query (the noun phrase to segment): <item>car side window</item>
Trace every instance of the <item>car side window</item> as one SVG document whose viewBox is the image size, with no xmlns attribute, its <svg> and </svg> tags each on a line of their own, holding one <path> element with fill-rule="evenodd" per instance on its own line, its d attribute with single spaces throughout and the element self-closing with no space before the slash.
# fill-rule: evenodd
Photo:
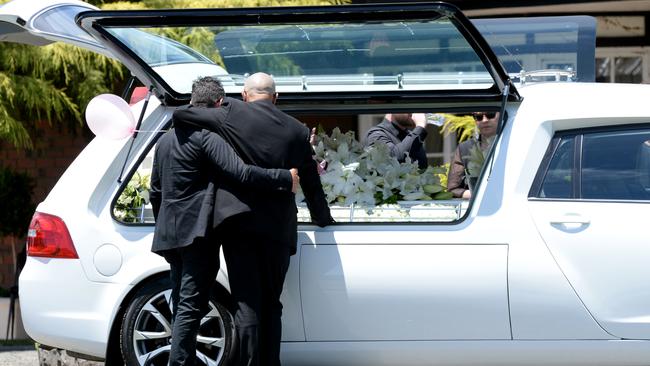
<svg viewBox="0 0 650 366">
<path fill-rule="evenodd" d="M 581 172 L 582 176 L 581 183 L 582 199 L 643 200 L 650 200 L 650 129 L 643 130 L 629 130 L 584 134 L 582 153 Z"/>
<path fill-rule="evenodd" d="M 147 153 L 131 176 L 121 192 L 117 197 L 113 206 L 113 215 L 118 221 L 129 224 L 154 224 L 154 219 L 151 204 L 149 200 L 149 195 L 153 156 L 155 149 L 151 148 Z"/>
<path fill-rule="evenodd" d="M 491 119 L 496 120 L 496 112 L 458 115 L 441 113 L 413 113 L 395 114 L 352 114 L 345 116 L 299 115 L 300 121 L 310 127 L 317 127 L 312 137 L 313 157 L 332 216 L 339 223 L 351 223 L 458 222 L 468 211 L 470 200 L 457 197 L 448 188 L 449 163 L 444 164 L 442 158 L 431 152 L 441 148 L 445 134 L 456 131 L 450 138 L 476 139 L 477 125 L 476 115 L 480 114 L 488 127 Z M 125 183 L 113 202 L 112 214 L 117 221 L 127 224 L 154 224 L 149 192 L 154 148 L 150 148 L 139 161 L 136 168 L 125 175 Z M 479 189 L 475 186 L 496 138 L 486 138 L 485 143 L 474 144 L 462 158 L 465 169 L 457 183 L 467 185 L 468 190 Z M 300 190 L 296 196 L 299 223 L 310 223 L 311 219 L 304 194 Z M 355 130 L 354 125 L 344 121 L 364 121 L 365 129 Z M 399 146 L 401 138 L 412 144 L 408 150 Z M 368 136 L 379 135 L 379 130 L 385 138 L 373 142 Z M 426 133 L 416 130 L 416 119 Z M 397 124 L 403 127 L 401 131 L 416 131 L 401 134 Z"/>
<path fill-rule="evenodd" d="M 617 129 L 596 129 L 560 133 L 551 143 L 548 154 L 552 154 L 547 164 L 542 162 L 536 183 L 531 190 L 531 197 L 555 199 L 632 200 L 650 200 L 650 128 L 632 128 L 624 126 Z M 554 145 L 558 144 L 554 151 L 550 151 Z M 580 150 L 576 156 L 576 149 Z"/>
<path fill-rule="evenodd" d="M 573 185 L 574 153 L 575 140 L 574 135 L 562 138 L 550 162 L 549 167 L 543 181 L 539 195 L 540 198 L 573 198 Z"/>
</svg>

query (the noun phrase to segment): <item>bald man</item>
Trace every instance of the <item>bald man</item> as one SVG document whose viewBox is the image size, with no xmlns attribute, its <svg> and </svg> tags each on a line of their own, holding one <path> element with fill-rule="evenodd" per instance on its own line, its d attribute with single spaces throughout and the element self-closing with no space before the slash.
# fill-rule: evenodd
<svg viewBox="0 0 650 366">
<path fill-rule="evenodd" d="M 275 366 L 280 365 L 281 318 L 282 308 L 280 297 L 290 258 L 296 252 L 297 238 L 297 223 L 295 198 L 292 193 L 268 193 L 246 190 L 234 186 L 224 188 L 250 207 L 253 211 L 227 220 L 222 233 L 224 256 L 226 261 L 232 297 L 237 307 L 235 321 L 239 344 L 238 365 L 254 365 Z M 256 73 L 247 78 L 242 93 L 243 102 L 232 98 L 225 98 L 221 108 L 203 109 L 189 107 L 176 110 L 173 119 L 188 122 L 217 132 L 234 148 L 245 163 L 265 168 L 297 167 L 301 185 L 313 222 L 322 227 L 333 222 L 320 181 L 309 141 L 310 130 L 297 120 L 281 111 L 275 105 L 278 96 L 273 78 L 263 73 Z"/>
<path fill-rule="evenodd" d="M 250 75 L 245 81 L 244 88 L 242 92 L 242 99 L 246 102 L 264 101 L 265 100 L 270 102 L 275 105 L 278 95 L 276 92 L 274 79 L 269 75 L 261 72 Z"/>
</svg>

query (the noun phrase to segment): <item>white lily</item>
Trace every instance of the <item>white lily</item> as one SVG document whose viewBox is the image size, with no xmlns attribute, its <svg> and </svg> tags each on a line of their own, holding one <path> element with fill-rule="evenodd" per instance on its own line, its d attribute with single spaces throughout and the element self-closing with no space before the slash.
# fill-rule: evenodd
<svg viewBox="0 0 650 366">
<path fill-rule="evenodd" d="M 428 167 L 424 172 L 419 170 L 416 162 L 407 157 L 405 162 L 399 163 L 396 158 L 390 156 L 390 151 L 386 145 L 378 144 L 371 147 L 365 147 L 356 140 L 353 132 L 342 133 L 339 128 L 335 128 L 331 135 L 319 134 L 318 143 L 314 148 L 315 153 L 318 160 L 327 162 L 327 169 L 320 177 L 328 202 L 347 205 L 360 205 L 370 207 L 387 200 L 431 200 L 433 196 L 445 190 L 440 184 L 439 174 L 447 173 L 443 168 Z M 298 192 L 297 198 L 304 197 Z"/>
</svg>

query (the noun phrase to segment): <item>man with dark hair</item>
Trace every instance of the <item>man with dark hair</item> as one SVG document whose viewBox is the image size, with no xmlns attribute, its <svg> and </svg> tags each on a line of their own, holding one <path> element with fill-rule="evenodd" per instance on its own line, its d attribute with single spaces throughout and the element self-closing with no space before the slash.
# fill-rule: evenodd
<svg viewBox="0 0 650 366">
<path fill-rule="evenodd" d="M 215 237 L 215 229 L 223 219 L 249 210 L 245 205 L 222 207 L 215 206 L 215 193 L 218 186 L 225 183 L 243 185 L 266 193 L 295 191 L 297 184 L 296 170 L 266 169 L 244 164 L 228 144 L 216 134 L 196 126 L 180 123 L 175 117 L 174 126 L 160 138 L 155 151 L 151 182 L 150 198 L 156 223 L 152 247 L 152 251 L 163 256 L 170 265 L 170 276 L 172 284 L 172 338 L 169 365 L 194 365 L 196 350 L 196 338 L 202 316 L 207 312 L 209 296 L 219 268 L 219 245 Z M 218 80 L 211 78 L 202 78 L 195 81 L 192 90 L 192 104 L 201 110 L 209 106 L 216 107 L 222 102 L 223 89 Z"/>
<path fill-rule="evenodd" d="M 205 77 L 199 78 L 192 83 L 192 94 L 191 105 L 198 107 L 204 107 L 211 108 L 218 107 L 221 103 L 225 94 L 223 87 L 218 79 L 209 76 Z"/>
<path fill-rule="evenodd" d="M 420 169 L 426 169 L 428 165 L 426 153 L 423 143 L 427 136 L 426 125 L 426 120 L 423 114 L 419 114 L 416 119 L 412 113 L 395 113 L 387 115 L 378 125 L 368 130 L 365 141 L 365 145 L 369 146 L 379 143 L 383 143 L 387 145 L 390 151 L 391 156 L 396 157 L 399 162 L 404 162 L 407 157 L 417 162 Z"/>
<path fill-rule="evenodd" d="M 232 192 L 251 207 L 252 212 L 229 219 L 225 226 L 223 246 L 233 300 L 237 306 L 235 320 L 239 344 L 238 365 L 255 366 L 280 366 L 281 317 L 282 309 L 280 298 L 291 255 L 296 253 L 297 237 L 297 212 L 294 194 L 267 194 L 262 192 L 242 191 L 232 186 Z M 214 130 L 232 145 L 246 163 L 268 168 L 298 167 L 302 187 L 313 221 L 321 227 L 333 222 L 312 155 L 309 129 L 297 120 L 278 109 L 275 105 L 277 95 L 272 77 L 263 73 L 256 73 L 246 79 L 242 96 L 245 102 L 226 97 L 221 108 L 211 109 L 187 108 L 176 110 L 174 117 Z"/>
</svg>

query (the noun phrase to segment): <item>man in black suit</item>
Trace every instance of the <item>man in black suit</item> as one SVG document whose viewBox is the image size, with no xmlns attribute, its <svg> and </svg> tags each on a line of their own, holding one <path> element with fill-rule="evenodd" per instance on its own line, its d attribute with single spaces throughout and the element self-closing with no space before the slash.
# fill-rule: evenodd
<svg viewBox="0 0 650 366">
<path fill-rule="evenodd" d="M 426 120 L 423 114 L 418 114 L 416 119 L 412 113 L 395 113 L 387 115 L 378 125 L 368 130 L 365 141 L 365 145 L 369 146 L 379 143 L 383 143 L 387 145 L 390 151 L 390 155 L 397 158 L 398 162 L 404 162 L 408 156 L 413 161 L 418 163 L 419 169 L 427 169 L 428 163 L 425 149 L 423 144 L 427 136 L 426 125 Z"/>
<path fill-rule="evenodd" d="M 214 236 L 215 226 L 220 223 L 215 220 L 215 212 L 223 219 L 249 210 L 243 205 L 235 206 L 231 205 L 226 208 L 215 207 L 215 193 L 218 186 L 226 182 L 246 185 L 247 189 L 261 190 L 267 193 L 282 192 L 289 194 L 297 188 L 296 170 L 266 169 L 244 164 L 231 147 L 218 135 L 202 128 L 181 123 L 175 118 L 175 126 L 161 137 L 155 152 L 151 181 L 150 197 L 156 222 L 152 250 L 161 255 L 169 262 L 171 271 L 173 316 L 171 353 L 169 365 L 194 365 L 196 350 L 196 338 L 201 318 L 206 312 L 211 289 L 219 268 L 219 246 Z M 198 109 L 219 106 L 224 94 L 220 83 L 214 78 L 201 78 L 194 82 L 192 90 L 192 104 Z"/>
<path fill-rule="evenodd" d="M 297 237 L 297 213 L 294 194 L 272 194 L 239 190 L 235 187 L 227 188 L 251 207 L 252 212 L 228 220 L 223 239 L 224 251 L 232 295 L 237 306 L 235 320 L 239 342 L 239 365 L 254 365 L 275 366 L 280 364 L 281 319 L 282 309 L 280 298 L 290 256 L 296 253 Z M 297 166 L 301 184 L 313 222 L 322 227 L 333 222 L 312 155 L 309 129 L 294 118 L 280 111 L 275 105 L 277 97 L 274 80 L 268 74 L 258 73 L 252 75 L 246 80 L 242 97 L 247 103 L 231 98 L 225 98 L 221 108 L 207 110 L 190 107 L 177 110 L 173 115 L 184 121 L 194 123 L 217 132 L 234 148 L 246 163 L 266 168 L 281 168 Z"/>
</svg>

